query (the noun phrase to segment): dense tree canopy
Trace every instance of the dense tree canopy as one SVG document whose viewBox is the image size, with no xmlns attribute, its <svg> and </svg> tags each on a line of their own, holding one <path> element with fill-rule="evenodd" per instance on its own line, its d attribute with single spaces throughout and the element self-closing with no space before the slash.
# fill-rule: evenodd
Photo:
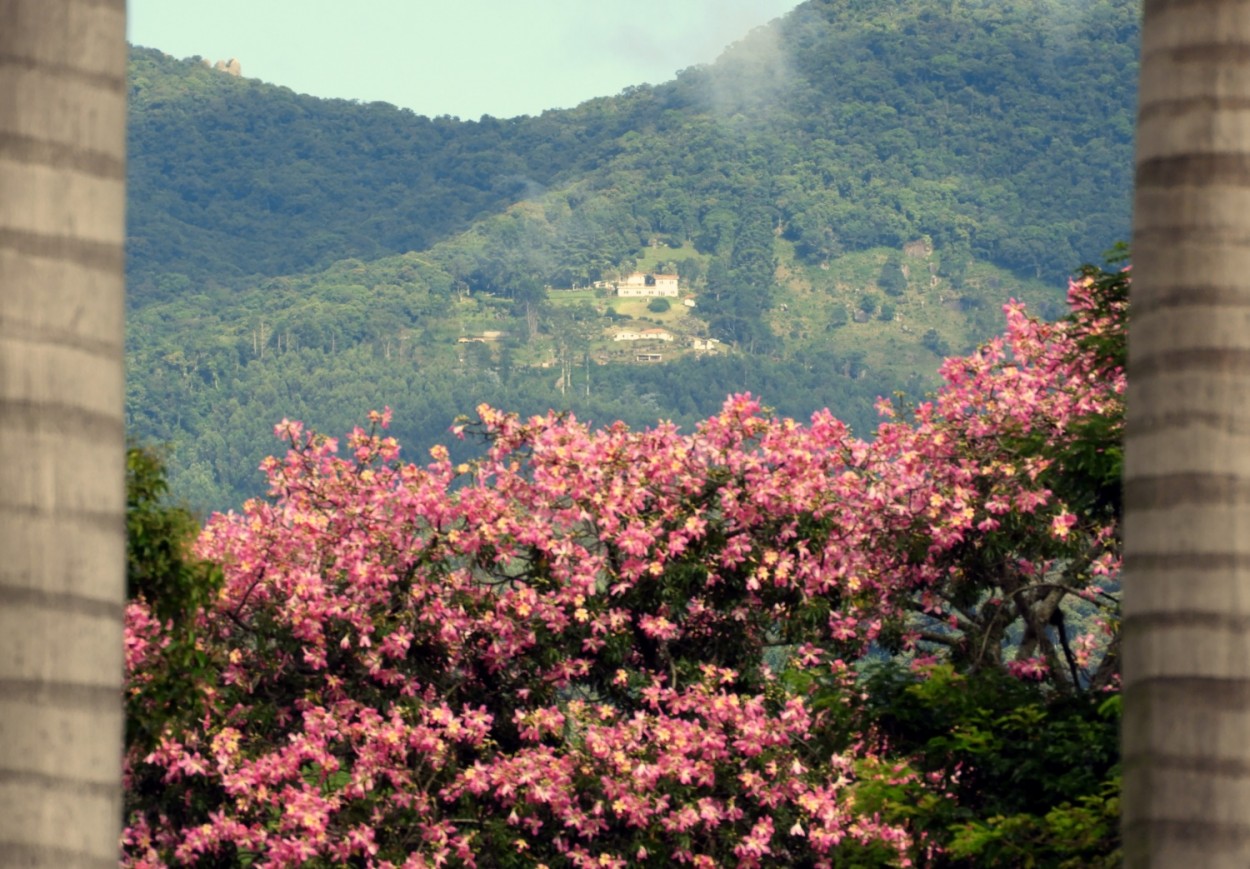
<svg viewBox="0 0 1250 869">
<path fill-rule="evenodd" d="M 803 424 L 766 414 L 750 395 L 736 395 L 688 436 L 671 427 L 589 429 L 567 414 L 520 418 L 483 405 L 461 433 L 488 438 L 485 456 L 459 465 L 440 447 L 425 466 L 402 461 L 384 411 L 342 444 L 286 420 L 276 428 L 291 450 L 266 462 L 271 496 L 208 522 L 195 553 L 222 568 L 221 590 L 189 619 L 162 620 L 145 594 L 128 608 L 128 667 L 135 715 L 166 715 L 159 737 L 131 742 L 128 865 L 599 865 L 1017 865 L 1025 857 L 1052 865 L 1092 865 L 1115 860 L 1118 490 L 1125 273 L 1087 272 L 1071 285 L 1072 316 L 1050 325 L 1008 305 L 1006 334 L 943 367 L 944 387 L 907 414 L 883 401 L 875 440 L 859 440 L 827 410 Z M 201 656 L 182 704 L 152 709 L 172 678 L 167 655 L 190 631 Z"/>
</svg>

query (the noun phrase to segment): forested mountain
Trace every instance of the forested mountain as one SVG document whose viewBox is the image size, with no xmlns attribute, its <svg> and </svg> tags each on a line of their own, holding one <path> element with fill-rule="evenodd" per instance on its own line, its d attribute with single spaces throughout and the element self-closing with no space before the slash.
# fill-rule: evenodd
<svg viewBox="0 0 1250 869">
<path fill-rule="evenodd" d="M 255 488 L 257 459 L 274 446 L 262 434 L 282 415 L 297 416 L 337 432 L 374 407 L 391 403 L 405 444 L 428 443 L 482 399 L 528 412 L 568 406 L 601 422 L 671 417 L 687 425 L 717 406 L 727 392 L 750 387 L 783 412 L 802 416 L 825 404 L 866 430 L 873 396 L 899 388 L 922 389 L 942 352 L 963 349 L 997 328 L 997 305 L 1013 294 L 1043 304 L 1058 297 L 1064 275 L 1127 236 L 1138 12 L 1132 0 L 812 0 L 747 36 L 712 65 L 685 70 L 673 80 L 530 118 L 428 119 L 387 105 L 316 99 L 139 48 L 132 52 L 130 160 L 130 424 L 136 435 L 172 442 L 174 487 L 200 505 L 225 506 Z M 648 311 L 588 292 L 561 292 L 635 269 L 677 271 L 698 307 Z M 663 327 L 684 342 L 717 338 L 726 357 L 662 347 L 663 365 L 637 366 L 607 338 L 612 324 Z"/>
</svg>

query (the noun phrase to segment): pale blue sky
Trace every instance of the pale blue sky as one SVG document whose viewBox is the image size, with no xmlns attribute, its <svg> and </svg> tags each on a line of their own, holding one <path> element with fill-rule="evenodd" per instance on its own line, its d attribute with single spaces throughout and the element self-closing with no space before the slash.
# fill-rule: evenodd
<svg viewBox="0 0 1250 869">
<path fill-rule="evenodd" d="M 447 114 L 475 120 L 483 114 L 505 117 L 573 106 L 589 98 L 614 94 L 630 85 L 668 81 L 679 69 L 714 60 L 726 46 L 798 5 L 798 0 L 353 0 L 129 0 L 129 39 L 134 44 L 156 48 L 180 58 L 199 55 L 212 60 L 238 58 L 244 75 L 319 96 L 386 101 L 432 117 Z"/>
</svg>

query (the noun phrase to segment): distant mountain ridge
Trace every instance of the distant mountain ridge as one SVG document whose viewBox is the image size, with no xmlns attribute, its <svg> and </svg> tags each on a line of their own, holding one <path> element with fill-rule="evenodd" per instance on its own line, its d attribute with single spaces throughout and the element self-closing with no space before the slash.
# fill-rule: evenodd
<svg viewBox="0 0 1250 869">
<path fill-rule="evenodd" d="M 683 71 L 673 80 L 532 117 L 472 121 L 422 117 L 386 104 L 317 99 L 135 47 L 131 64 L 128 422 L 137 435 L 174 444 L 174 487 L 200 505 L 227 506 L 254 491 L 256 462 L 274 447 L 265 432 L 283 415 L 338 433 L 381 404 L 395 405 L 397 432 L 412 449 L 443 439 L 451 419 L 484 400 L 528 413 L 563 407 L 603 423 L 619 417 L 637 425 L 666 416 L 688 426 L 714 409 L 728 392 L 751 389 L 784 413 L 802 416 L 826 404 L 865 432 L 876 394 L 927 388 L 940 354 L 967 348 L 999 327 L 1001 301 L 1021 296 L 1055 314 L 1064 276 L 1128 235 L 1139 10 L 1130 0 L 811 0 L 777 22 L 750 32 L 713 64 Z M 637 269 L 678 273 L 698 305 L 660 313 L 585 288 Z M 611 329 L 660 327 L 680 339 L 660 349 L 621 354 L 610 343 Z M 489 331 L 507 336 L 493 343 L 458 341 Z M 730 355 L 696 352 L 715 337 Z"/>
<path fill-rule="evenodd" d="M 627 183 L 627 207 L 640 243 L 653 234 L 696 236 L 713 230 L 718 209 L 761 195 L 807 260 L 928 235 L 939 249 L 955 249 L 1024 273 L 1059 275 L 1127 235 L 1138 4 L 1120 0 L 812 0 L 771 26 L 758 28 L 709 66 L 688 69 L 664 85 L 640 87 L 538 117 L 473 121 L 423 117 L 389 106 L 298 96 L 286 88 L 220 75 L 192 61 L 177 61 L 150 49 L 133 49 L 131 69 L 130 186 L 131 280 L 136 299 L 146 299 L 162 275 L 177 274 L 227 284 L 327 265 L 335 259 L 422 250 L 540 190 L 578 185 L 600 190 Z"/>
</svg>

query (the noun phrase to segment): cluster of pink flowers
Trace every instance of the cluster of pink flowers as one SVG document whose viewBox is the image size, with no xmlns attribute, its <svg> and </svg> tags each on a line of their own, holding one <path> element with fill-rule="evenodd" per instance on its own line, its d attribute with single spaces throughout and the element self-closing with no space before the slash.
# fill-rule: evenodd
<svg viewBox="0 0 1250 869">
<path fill-rule="evenodd" d="M 1084 596 L 1118 571 L 1114 528 L 1082 520 L 1044 486 L 1048 461 L 1012 447 L 1032 435 L 1056 444 L 1077 417 L 1117 410 L 1124 378 L 1095 373 L 1075 350 L 1073 325 L 1039 323 L 1011 304 L 1006 336 L 943 368 L 945 386 L 908 421 L 887 420 L 872 441 L 857 439 L 826 410 L 804 424 L 768 416 L 750 395 L 734 396 L 693 434 L 665 425 L 636 433 L 619 424 L 597 431 L 557 414 L 524 421 L 483 405 L 477 414 L 491 446 L 480 462 L 454 468 L 442 447 L 425 467 L 401 462 L 384 411 L 347 439 L 346 449 L 285 420 L 276 430 L 292 449 L 264 464 L 273 497 L 211 520 L 197 543 L 197 556 L 222 565 L 225 584 L 195 625 L 199 650 L 213 665 L 197 710 L 170 724 L 157 749 L 129 759 L 132 806 L 125 842 L 127 866 L 158 866 L 243 858 L 271 867 L 354 861 L 367 866 L 499 865 L 501 853 L 541 866 L 833 864 L 855 852 L 907 866 L 926 845 L 911 829 L 877 815 L 856 796 L 863 780 L 916 778 L 878 753 L 871 739 L 835 739 L 832 710 L 812 708 L 810 686 L 837 687 L 854 703 L 855 660 L 872 650 L 972 658 L 1031 679 L 1074 680 L 1036 620 L 1054 588 Z M 128 609 L 127 661 L 133 690 L 142 691 L 164 631 L 141 600 Z M 1099 667 L 1105 645 L 1085 637 L 1079 658 L 1087 676 Z M 1024 641 L 1008 643 L 1011 625 L 1024 625 Z"/>
</svg>

